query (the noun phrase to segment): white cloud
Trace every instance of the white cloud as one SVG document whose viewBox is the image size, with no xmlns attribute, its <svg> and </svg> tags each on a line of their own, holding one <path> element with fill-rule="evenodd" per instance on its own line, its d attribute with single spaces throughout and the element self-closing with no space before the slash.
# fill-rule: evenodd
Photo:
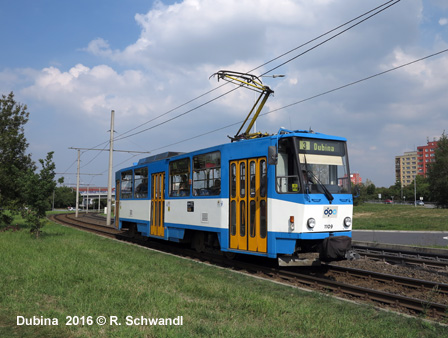
<svg viewBox="0 0 448 338">
<path fill-rule="evenodd" d="M 260 63 L 289 49 L 327 30 L 367 9 L 354 1 L 348 8 L 344 6 L 344 14 L 338 17 L 334 17 L 334 12 L 339 12 L 342 8 L 337 1 L 299 1 L 285 0 L 277 1 L 261 0 L 257 1 L 249 0 L 244 1 L 230 0 L 186 0 L 182 2 L 167 6 L 159 2 L 147 14 L 137 14 L 134 18 L 142 30 L 138 40 L 121 51 L 111 49 L 108 43 L 101 38 L 93 40 L 86 49 L 96 55 L 109 57 L 114 60 L 126 64 L 139 65 L 150 68 L 157 66 L 181 68 L 186 67 L 193 67 L 204 64 L 229 64 L 229 60 L 238 61 L 255 60 Z"/>
<path fill-rule="evenodd" d="M 135 19 L 140 28 L 140 35 L 120 50 L 100 36 L 90 42 L 84 50 L 97 58 L 98 65 L 89 67 L 80 63 L 66 70 L 52 66 L 41 70 L 3 70 L 0 74 L 0 89 L 7 83 L 21 83 L 22 95 L 56 111 L 60 115 L 76 116 L 105 126 L 109 123 L 108 114 L 113 108 L 117 113 L 116 125 L 121 132 L 151 119 L 221 84 L 207 77 L 221 69 L 248 71 L 277 56 L 381 3 L 369 4 L 357 1 L 342 2 L 333 0 L 312 1 L 224 0 L 187 0 L 171 5 L 157 4 L 145 14 L 136 14 Z M 446 115 L 447 99 L 448 55 L 441 55 L 382 76 L 262 117 L 257 122 L 257 130 L 275 132 L 282 126 L 291 129 L 308 129 L 347 137 L 352 148 L 352 169 L 379 185 L 394 184 L 393 160 L 402 150 L 404 144 L 421 144 L 428 137 L 440 135 L 448 121 Z M 268 102 L 264 111 L 273 110 L 432 53 L 437 46 L 418 45 L 422 6 L 422 1 L 403 2 L 337 38 L 276 70 L 275 74 L 285 74 L 286 78 L 264 79 L 265 83 L 275 90 L 275 94 Z M 174 142 L 242 120 L 253 105 L 256 94 L 240 89 L 158 129 L 142 134 L 139 140 L 156 148 L 167 144 L 166 135 L 170 135 L 169 142 Z M 222 89 L 189 104 L 145 126 L 150 126 L 187 111 L 231 89 L 231 84 Z M 182 144 L 185 150 L 225 141 L 225 133 L 234 134 L 236 127 L 205 139 L 197 139 L 195 144 Z M 254 72 L 258 75 L 306 49 L 301 49 Z M 371 166 L 372 155 L 382 166 L 380 170 Z M 447 24 L 440 19 L 439 25 Z"/>
<path fill-rule="evenodd" d="M 45 68 L 34 77 L 34 84 L 22 90 L 23 94 L 55 107 L 63 114 L 76 114 L 82 117 L 84 115 L 94 118 L 98 116 L 98 112 L 107 111 L 114 109 L 119 109 L 128 115 L 133 114 L 139 115 L 147 113 L 150 108 L 150 104 L 142 95 L 142 88 L 145 88 L 147 81 L 141 71 L 129 70 L 118 73 L 108 65 L 101 65 L 91 68 L 79 64 L 64 72 L 54 67 Z"/>
<path fill-rule="evenodd" d="M 99 56 L 105 56 L 110 57 L 112 54 L 109 43 L 105 40 L 102 38 L 98 38 L 94 40 L 93 40 L 89 43 L 87 48 L 83 49 L 86 51 Z"/>
<path fill-rule="evenodd" d="M 439 20 L 439 24 L 442 26 L 444 26 L 448 24 L 448 18 L 442 18 Z"/>
</svg>

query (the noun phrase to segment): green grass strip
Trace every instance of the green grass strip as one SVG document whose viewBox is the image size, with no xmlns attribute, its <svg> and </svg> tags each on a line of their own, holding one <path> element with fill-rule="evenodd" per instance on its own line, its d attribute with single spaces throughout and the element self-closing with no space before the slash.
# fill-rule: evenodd
<svg viewBox="0 0 448 338">
<path fill-rule="evenodd" d="M 51 224 L 44 227 L 42 237 L 36 241 L 26 230 L 0 232 L 0 337 L 339 337 L 438 337 L 448 336 L 448 328 L 438 325 L 381 311 L 369 306 L 347 303 L 322 294 L 304 291 L 253 278 L 229 271 L 170 256 L 57 225 Z M 92 316 L 94 323 L 99 316 L 116 316 L 121 325 L 105 325 L 91 324 L 66 326 L 67 316 Z M 182 318 L 182 325 L 153 326 L 149 325 L 126 325 L 126 316 L 153 318 Z M 17 316 L 58 319 L 58 326 L 37 326 L 17 325 Z"/>
<path fill-rule="evenodd" d="M 382 204 L 370 204 L 366 203 L 362 205 L 354 207 L 353 226 L 354 231 L 363 229 L 370 230 L 393 230 L 416 231 L 448 231 L 448 209 L 427 208 L 420 206 L 415 207 L 410 205 Z"/>
</svg>

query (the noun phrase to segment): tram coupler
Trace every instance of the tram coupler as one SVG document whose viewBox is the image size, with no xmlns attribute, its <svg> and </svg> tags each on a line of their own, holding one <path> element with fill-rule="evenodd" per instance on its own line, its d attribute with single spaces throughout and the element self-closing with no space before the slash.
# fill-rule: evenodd
<svg viewBox="0 0 448 338">
<path fill-rule="evenodd" d="M 278 259 L 278 265 L 283 267 L 292 266 L 319 266 L 321 265 L 321 261 L 320 259 L 316 257 L 300 258 L 296 255 L 291 255 L 293 256 L 279 256 Z"/>
</svg>

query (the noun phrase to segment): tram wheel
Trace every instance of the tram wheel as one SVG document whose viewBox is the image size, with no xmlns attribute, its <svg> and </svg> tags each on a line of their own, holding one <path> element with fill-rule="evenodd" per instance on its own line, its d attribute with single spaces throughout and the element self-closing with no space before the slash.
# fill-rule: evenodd
<svg viewBox="0 0 448 338">
<path fill-rule="evenodd" d="M 224 256 L 228 259 L 231 260 L 235 259 L 235 258 L 237 254 L 233 252 L 224 252 Z"/>
<path fill-rule="evenodd" d="M 195 232 L 193 235 L 192 242 L 191 244 L 192 248 L 196 250 L 196 252 L 200 253 L 205 251 L 205 244 L 204 233 L 200 232 Z"/>
</svg>

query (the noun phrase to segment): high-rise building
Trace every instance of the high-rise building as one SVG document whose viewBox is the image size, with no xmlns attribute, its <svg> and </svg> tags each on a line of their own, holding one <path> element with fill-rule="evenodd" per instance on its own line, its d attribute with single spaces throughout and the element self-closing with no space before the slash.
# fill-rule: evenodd
<svg viewBox="0 0 448 338">
<path fill-rule="evenodd" d="M 362 179 L 359 173 L 350 173 L 350 178 L 351 182 L 353 185 L 357 185 L 362 183 Z"/>
<path fill-rule="evenodd" d="M 418 173 L 417 166 L 418 166 L 417 151 L 413 151 L 409 152 L 405 152 L 404 155 L 395 156 L 395 169 L 396 181 L 401 182 L 401 187 L 406 186 L 410 184 L 414 181 L 415 177 Z"/>
<path fill-rule="evenodd" d="M 431 141 L 431 143 L 428 139 L 426 146 L 418 146 L 417 148 L 418 162 L 418 174 L 422 176 L 426 177 L 428 169 L 428 164 L 431 162 L 435 161 L 435 150 L 437 147 L 437 141 Z"/>
<path fill-rule="evenodd" d="M 428 169 L 428 164 L 435 161 L 435 150 L 437 147 L 437 141 L 428 141 L 426 146 L 418 146 L 417 151 L 405 152 L 404 155 L 395 156 L 395 171 L 396 181 L 401 182 L 401 187 L 406 186 L 410 184 L 414 181 L 416 175 L 420 175 L 426 177 Z"/>
</svg>

